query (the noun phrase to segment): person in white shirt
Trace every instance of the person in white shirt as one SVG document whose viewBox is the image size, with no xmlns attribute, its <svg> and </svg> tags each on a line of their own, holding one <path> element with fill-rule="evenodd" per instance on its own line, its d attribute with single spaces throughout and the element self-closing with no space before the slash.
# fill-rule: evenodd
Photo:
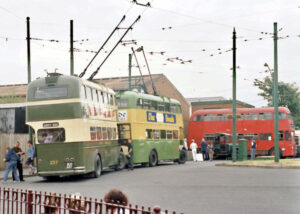
<svg viewBox="0 0 300 214">
<path fill-rule="evenodd" d="M 196 144 L 194 139 L 193 138 L 191 145 L 190 143 L 190 148 L 192 151 L 193 161 L 196 162 L 197 161 L 196 157 L 197 153 L 197 144 Z"/>
</svg>

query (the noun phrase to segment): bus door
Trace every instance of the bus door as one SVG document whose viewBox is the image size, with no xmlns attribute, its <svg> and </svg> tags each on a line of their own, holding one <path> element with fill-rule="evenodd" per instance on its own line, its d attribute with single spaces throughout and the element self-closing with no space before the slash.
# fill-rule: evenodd
<svg viewBox="0 0 300 214">
<path fill-rule="evenodd" d="M 122 148 L 124 153 L 126 154 L 127 153 L 127 149 L 128 139 L 132 139 L 131 130 L 131 125 L 129 124 L 118 124 L 119 141 L 119 145 L 120 144 Z"/>
</svg>

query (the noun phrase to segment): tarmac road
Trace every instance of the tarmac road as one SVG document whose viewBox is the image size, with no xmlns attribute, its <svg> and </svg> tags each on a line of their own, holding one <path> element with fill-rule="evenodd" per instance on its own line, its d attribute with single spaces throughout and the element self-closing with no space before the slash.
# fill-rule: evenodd
<svg viewBox="0 0 300 214">
<path fill-rule="evenodd" d="M 71 194 L 79 191 L 83 196 L 102 198 L 110 189 L 115 188 L 120 189 L 128 195 L 131 204 L 135 204 L 149 206 L 160 205 L 163 209 L 167 209 L 170 211 L 183 212 L 187 214 L 210 213 L 215 214 L 220 213 L 237 214 L 270 213 L 274 214 L 279 213 L 300 213 L 300 169 L 273 169 L 253 168 L 231 167 L 220 167 L 214 166 L 214 162 L 204 162 L 198 163 L 189 162 L 183 165 L 171 164 L 163 164 L 157 167 L 151 168 L 145 168 L 139 167 L 132 171 L 125 170 L 116 172 L 112 171 L 103 173 L 101 177 L 97 178 L 86 178 L 78 177 L 64 178 L 57 181 L 50 182 L 38 177 L 34 177 L 26 178 L 26 182 L 16 184 L 11 182 L 4 184 L 0 183 L 0 186 L 44 191 Z"/>
</svg>

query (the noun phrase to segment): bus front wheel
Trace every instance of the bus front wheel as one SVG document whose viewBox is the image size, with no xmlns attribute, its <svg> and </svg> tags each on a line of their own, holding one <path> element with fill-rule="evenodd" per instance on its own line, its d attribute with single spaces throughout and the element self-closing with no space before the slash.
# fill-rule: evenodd
<svg viewBox="0 0 300 214">
<path fill-rule="evenodd" d="M 268 155 L 271 156 L 275 156 L 275 148 L 274 147 L 272 148 L 268 151 Z M 282 158 L 282 152 L 279 148 L 279 157 Z"/>
<path fill-rule="evenodd" d="M 150 154 L 149 155 L 149 166 L 152 167 L 156 166 L 158 162 L 158 158 L 157 154 L 155 150 L 151 150 Z"/>
<path fill-rule="evenodd" d="M 94 168 L 94 177 L 97 178 L 101 175 L 102 169 L 102 165 L 101 160 L 99 156 L 100 155 L 96 155 L 95 159 Z"/>
</svg>

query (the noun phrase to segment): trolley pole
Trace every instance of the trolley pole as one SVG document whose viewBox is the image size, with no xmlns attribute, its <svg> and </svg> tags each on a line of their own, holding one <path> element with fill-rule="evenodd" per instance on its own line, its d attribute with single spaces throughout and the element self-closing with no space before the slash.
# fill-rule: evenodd
<svg viewBox="0 0 300 214">
<path fill-rule="evenodd" d="M 234 27 L 233 34 L 233 74 L 232 79 L 233 77 L 233 95 L 232 112 L 233 116 L 232 129 L 232 161 L 235 162 L 236 162 L 236 125 L 236 34 L 235 29 Z"/>
<path fill-rule="evenodd" d="M 278 40 L 277 35 L 277 24 L 275 21 L 274 26 L 274 65 L 273 84 L 273 95 L 274 113 L 274 132 L 275 150 L 275 162 L 279 162 L 280 157 L 279 156 L 279 141 L 278 132 L 279 127 L 278 122 L 279 117 L 278 116 L 278 67 L 277 40 Z"/>
<path fill-rule="evenodd" d="M 129 91 L 130 91 L 132 86 L 131 85 L 131 75 L 132 61 L 132 56 L 133 55 L 129 54 L 129 68 L 128 66 L 129 74 L 128 79 L 129 87 Z"/>
<path fill-rule="evenodd" d="M 27 38 L 26 36 L 27 44 L 27 64 L 28 80 L 28 86 L 31 81 L 31 58 L 30 41 L 30 17 L 28 17 L 26 18 L 27 34 Z M 28 126 L 29 141 L 30 139 L 31 143 L 33 139 L 32 134 L 32 130 L 30 126 Z"/>
<path fill-rule="evenodd" d="M 74 75 L 74 56 L 73 41 L 73 20 L 70 20 L 70 74 L 71 76 Z"/>
</svg>

